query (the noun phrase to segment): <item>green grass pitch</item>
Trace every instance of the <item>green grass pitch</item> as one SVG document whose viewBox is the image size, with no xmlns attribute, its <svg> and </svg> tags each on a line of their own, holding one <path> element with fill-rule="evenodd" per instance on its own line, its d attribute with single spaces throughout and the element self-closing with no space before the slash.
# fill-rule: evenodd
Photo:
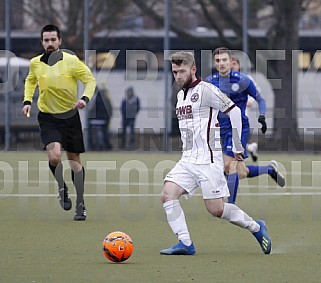
<svg viewBox="0 0 321 283">
<path fill-rule="evenodd" d="M 272 255 L 264 255 L 254 237 L 247 231 L 214 218 L 206 212 L 200 195 L 181 201 L 197 252 L 195 256 L 165 256 L 158 254 L 161 249 L 169 247 L 177 242 L 168 225 L 159 199 L 163 177 L 179 158 L 179 154 L 115 152 L 84 153 L 81 159 L 86 170 L 86 194 L 87 220 L 83 222 L 73 222 L 73 209 L 65 213 L 58 204 L 56 185 L 48 170 L 46 153 L 42 152 L 2 152 L 0 164 L 0 221 L 1 225 L 0 240 L 0 282 L 131 282 L 135 283 L 160 282 L 320 282 L 321 230 L 321 157 L 317 155 L 272 154 L 260 154 L 259 164 L 266 164 L 273 158 L 279 162 L 280 171 L 286 175 L 286 188 L 278 188 L 271 178 L 263 175 L 257 178 L 241 180 L 237 204 L 254 218 L 265 220 L 273 243 Z M 120 264 L 109 262 L 102 253 L 102 241 L 107 234 L 116 230 L 124 231 L 132 237 L 135 249 L 131 258 Z M 65 176 L 74 202 L 75 197 L 67 162 Z"/>
</svg>

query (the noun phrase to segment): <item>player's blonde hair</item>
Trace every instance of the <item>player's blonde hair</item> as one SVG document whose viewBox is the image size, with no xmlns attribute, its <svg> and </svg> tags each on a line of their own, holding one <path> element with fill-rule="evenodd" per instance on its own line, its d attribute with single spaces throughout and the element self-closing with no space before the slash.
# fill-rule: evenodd
<svg viewBox="0 0 321 283">
<path fill-rule="evenodd" d="M 194 55 L 190 52 L 182 51 L 178 51 L 180 52 L 176 52 L 172 54 L 171 54 L 169 58 L 172 64 L 175 64 L 179 66 L 183 64 L 186 65 L 191 66 L 195 66 L 195 60 Z"/>
</svg>

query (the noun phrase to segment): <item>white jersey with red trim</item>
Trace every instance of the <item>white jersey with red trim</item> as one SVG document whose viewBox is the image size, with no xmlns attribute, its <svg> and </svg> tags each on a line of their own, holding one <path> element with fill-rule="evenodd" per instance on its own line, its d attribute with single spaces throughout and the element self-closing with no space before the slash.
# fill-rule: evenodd
<svg viewBox="0 0 321 283">
<path fill-rule="evenodd" d="M 202 81 L 199 79 L 194 82 L 186 89 L 180 91 L 177 95 L 176 114 L 179 121 L 179 126 L 183 148 L 182 161 L 195 164 L 207 164 L 215 162 L 222 162 L 222 153 L 219 128 L 217 117 L 219 111 L 226 113 L 236 105 L 228 98 L 228 97 L 212 84 Z"/>
</svg>

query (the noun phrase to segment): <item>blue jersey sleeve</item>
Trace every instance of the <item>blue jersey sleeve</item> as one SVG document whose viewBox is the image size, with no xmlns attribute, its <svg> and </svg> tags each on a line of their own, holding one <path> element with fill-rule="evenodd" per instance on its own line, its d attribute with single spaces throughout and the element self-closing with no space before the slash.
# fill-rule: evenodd
<svg viewBox="0 0 321 283">
<path fill-rule="evenodd" d="M 204 81 L 212 84 L 212 75 L 209 76 L 204 79 Z"/>
<path fill-rule="evenodd" d="M 260 115 L 264 115 L 265 117 L 266 109 L 266 105 L 265 100 L 261 95 L 256 87 L 254 82 L 250 79 L 249 78 L 249 83 L 247 91 L 249 95 L 253 97 L 257 102 L 259 107 L 259 111 Z"/>
</svg>

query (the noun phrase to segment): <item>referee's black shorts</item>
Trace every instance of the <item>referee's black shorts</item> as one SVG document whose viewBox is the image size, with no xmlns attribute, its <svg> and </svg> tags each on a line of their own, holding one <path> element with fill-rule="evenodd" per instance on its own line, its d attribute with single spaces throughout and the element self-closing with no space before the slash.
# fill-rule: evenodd
<svg viewBox="0 0 321 283">
<path fill-rule="evenodd" d="M 75 153 L 81 153 L 85 152 L 82 128 L 81 122 L 78 110 L 72 110 L 65 113 L 59 114 L 52 114 L 40 112 L 38 114 L 38 120 L 40 128 L 40 132 L 41 140 L 45 148 L 49 144 L 53 142 L 59 142 L 64 150 L 68 152 Z"/>
</svg>

